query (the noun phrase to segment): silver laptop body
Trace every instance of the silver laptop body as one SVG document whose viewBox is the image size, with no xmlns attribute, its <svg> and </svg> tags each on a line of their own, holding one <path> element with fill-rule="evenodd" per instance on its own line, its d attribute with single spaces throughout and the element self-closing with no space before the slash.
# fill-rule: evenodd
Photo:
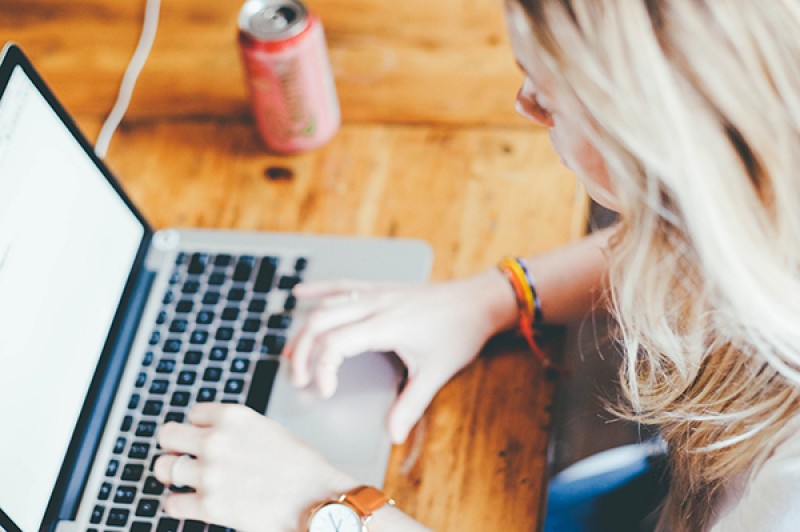
<svg viewBox="0 0 800 532">
<path fill-rule="evenodd" d="M 313 391 L 295 389 L 288 380 L 288 365 L 278 361 L 281 348 L 308 310 L 295 305 L 290 288 L 298 282 L 340 278 L 420 282 L 427 278 L 432 260 L 429 246 L 421 241 L 180 229 L 152 231 L 17 47 L 7 45 L 0 64 L 0 321 L 0 375 L 0 525 L 10 530 L 189 530 L 188 525 L 171 523 L 151 501 L 160 501 L 167 490 L 154 485 L 150 468 L 159 451 L 149 432 L 172 416 L 176 421 L 198 400 L 245 403 L 283 424 L 333 463 L 367 484 L 382 485 L 390 449 L 385 417 L 402 381 L 402 370 L 393 356 L 373 353 L 348 360 L 341 369 L 339 389 L 331 400 L 323 400 Z M 59 242 L 51 254 L 28 249 L 37 238 Z M 33 283 L 21 288 L 37 270 L 52 283 Z M 70 200 L 76 188 L 87 191 Z M 47 145 L 25 149 L 44 139 Z M 37 178 L 49 186 L 30 185 Z M 95 281 L 111 288 L 95 289 Z M 90 339 L 99 330 L 103 338 Z M 73 345 L 83 346 L 70 355 Z"/>
</svg>

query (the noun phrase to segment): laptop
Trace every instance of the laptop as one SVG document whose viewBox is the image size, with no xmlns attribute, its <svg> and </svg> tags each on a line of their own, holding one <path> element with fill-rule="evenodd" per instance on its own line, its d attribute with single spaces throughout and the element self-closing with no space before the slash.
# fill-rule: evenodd
<svg viewBox="0 0 800 532">
<path fill-rule="evenodd" d="M 422 241 L 203 230 L 152 230 L 17 46 L 9 43 L 0 57 L 0 525 L 9 530 L 126 530 L 163 532 L 225 529 L 218 526 L 172 520 L 161 511 L 162 499 L 169 490 L 153 478 L 152 463 L 159 453 L 153 434 L 165 420 L 181 421 L 196 402 L 215 401 L 245 404 L 285 425 L 334 464 L 366 483 L 381 486 L 391 446 L 384 419 L 402 381 L 402 372 L 393 356 L 376 354 L 354 357 L 342 366 L 338 393 L 326 402 L 313 391 L 295 389 L 289 382 L 287 365 L 279 361 L 282 347 L 307 310 L 299 307 L 290 290 L 297 282 L 339 278 L 420 282 L 427 278 L 432 260 L 430 247 Z"/>
</svg>

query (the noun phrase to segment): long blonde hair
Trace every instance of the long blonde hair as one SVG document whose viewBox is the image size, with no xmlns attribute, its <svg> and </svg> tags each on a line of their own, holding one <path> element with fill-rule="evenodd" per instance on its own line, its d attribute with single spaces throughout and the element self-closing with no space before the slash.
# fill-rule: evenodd
<svg viewBox="0 0 800 532">
<path fill-rule="evenodd" d="M 610 251 L 611 304 L 619 322 L 621 348 L 626 362 L 621 375 L 631 417 L 660 426 L 671 451 L 672 487 L 662 519 L 663 528 L 696 530 L 708 526 L 710 504 L 721 486 L 736 474 L 746 474 L 778 444 L 779 431 L 800 405 L 800 58 L 800 4 L 794 0 L 753 1 L 749 0 L 517 0 L 527 13 L 539 55 L 564 111 L 583 124 L 585 134 L 603 155 L 619 206 L 621 222 Z"/>
</svg>

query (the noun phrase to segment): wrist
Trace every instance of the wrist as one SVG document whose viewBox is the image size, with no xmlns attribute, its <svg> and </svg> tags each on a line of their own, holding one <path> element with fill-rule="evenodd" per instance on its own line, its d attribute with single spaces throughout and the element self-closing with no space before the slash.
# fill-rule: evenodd
<svg viewBox="0 0 800 532">
<path fill-rule="evenodd" d="M 517 327 L 519 314 L 515 294 L 513 288 L 509 283 L 507 278 L 496 268 L 492 268 L 477 275 L 470 280 L 474 285 L 475 291 L 483 301 L 481 306 L 485 313 L 485 323 L 489 327 L 488 336 L 492 336 L 500 332 Z"/>
</svg>

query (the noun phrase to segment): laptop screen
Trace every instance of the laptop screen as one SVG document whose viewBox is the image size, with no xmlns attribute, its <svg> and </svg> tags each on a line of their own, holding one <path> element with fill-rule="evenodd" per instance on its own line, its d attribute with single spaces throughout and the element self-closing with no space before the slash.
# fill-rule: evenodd
<svg viewBox="0 0 800 532">
<path fill-rule="evenodd" d="M 142 225 L 21 68 L 16 65 L 0 100 L 0 425 L 3 434 L 0 444 L 0 508 L 23 530 L 37 530 L 44 515 L 81 410 L 145 230 Z"/>
</svg>

